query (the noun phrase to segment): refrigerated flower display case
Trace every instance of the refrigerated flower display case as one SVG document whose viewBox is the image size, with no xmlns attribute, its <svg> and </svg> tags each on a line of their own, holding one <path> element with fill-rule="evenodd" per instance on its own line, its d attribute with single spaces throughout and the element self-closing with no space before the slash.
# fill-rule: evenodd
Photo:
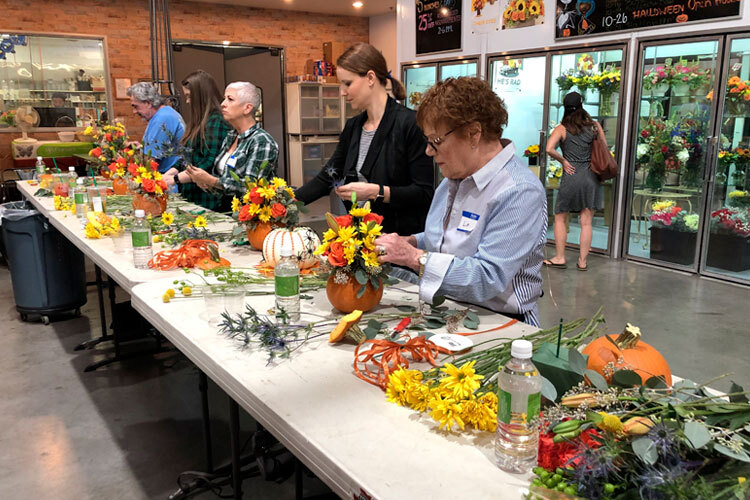
<svg viewBox="0 0 750 500">
<path fill-rule="evenodd" d="M 478 75 L 478 64 L 476 58 L 467 57 L 467 58 L 428 62 L 402 65 L 402 81 L 406 89 L 406 100 L 404 104 L 411 109 L 417 109 L 424 93 L 437 82 L 451 77 L 456 78 L 464 76 L 470 76 L 474 77 Z"/>
</svg>

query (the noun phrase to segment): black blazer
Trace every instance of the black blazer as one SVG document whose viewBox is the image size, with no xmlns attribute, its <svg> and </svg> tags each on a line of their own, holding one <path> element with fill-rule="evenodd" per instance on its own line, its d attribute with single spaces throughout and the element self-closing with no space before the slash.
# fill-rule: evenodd
<svg viewBox="0 0 750 500">
<path fill-rule="evenodd" d="M 424 231 L 426 217 L 434 194 L 433 179 L 433 160 L 425 154 L 426 143 L 423 133 L 416 123 L 416 113 L 388 98 L 385 111 L 368 151 L 361 172 L 368 182 L 390 187 L 390 203 L 384 203 L 381 198 L 370 204 L 372 210 L 384 217 L 384 232 L 394 232 L 406 236 Z M 362 128 L 368 115 L 364 112 L 348 120 L 340 136 L 336 150 L 326 165 L 316 177 L 295 191 L 296 197 L 307 204 L 329 194 L 333 186 L 334 179 L 345 181 L 340 184 L 358 181 L 356 170 Z M 351 204 L 346 202 L 347 210 Z"/>
</svg>

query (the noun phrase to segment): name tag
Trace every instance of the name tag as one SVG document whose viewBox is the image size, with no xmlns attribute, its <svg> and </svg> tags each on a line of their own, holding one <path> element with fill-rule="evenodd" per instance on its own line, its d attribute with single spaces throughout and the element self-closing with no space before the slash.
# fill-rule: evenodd
<svg viewBox="0 0 750 500">
<path fill-rule="evenodd" d="M 475 228 L 477 224 L 480 217 L 479 215 L 468 211 L 463 211 L 461 219 L 457 228 L 458 231 L 469 233 Z"/>
<path fill-rule="evenodd" d="M 236 165 L 237 158 L 233 155 L 231 155 L 227 160 L 225 166 L 226 164 L 226 167 L 234 169 Z"/>
</svg>

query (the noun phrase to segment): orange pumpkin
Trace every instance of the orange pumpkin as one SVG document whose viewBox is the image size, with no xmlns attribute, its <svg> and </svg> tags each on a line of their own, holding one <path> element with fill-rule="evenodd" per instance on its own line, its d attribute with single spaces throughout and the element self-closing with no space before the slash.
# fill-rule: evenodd
<svg viewBox="0 0 750 500">
<path fill-rule="evenodd" d="M 368 280 L 364 294 L 358 298 L 357 294 L 361 287 L 354 277 L 350 275 L 346 283 L 336 283 L 334 278 L 337 273 L 332 273 L 327 282 L 326 290 L 327 296 L 331 305 L 340 311 L 345 313 L 349 313 L 355 310 L 366 312 L 378 305 L 381 301 L 384 287 L 382 280 L 380 280 L 380 285 L 376 290 Z"/>
<path fill-rule="evenodd" d="M 113 191 L 115 195 L 124 195 L 128 194 L 128 185 L 126 180 L 120 177 L 112 179 L 112 185 Z"/>
<path fill-rule="evenodd" d="M 613 370 L 631 370 L 640 375 L 643 383 L 653 376 L 662 377 L 668 386 L 672 385 L 671 371 L 665 359 L 655 348 L 640 340 L 640 329 L 629 324 L 620 335 L 609 335 L 609 340 L 603 336 L 593 341 L 581 352 L 589 357 L 587 367 L 603 375 L 607 381 L 611 382 Z"/>
<path fill-rule="evenodd" d="M 135 194 L 132 201 L 133 210 L 143 209 L 146 215 L 159 216 L 166 210 L 168 195 L 154 196 L 156 195 L 149 195 Z"/>
<path fill-rule="evenodd" d="M 249 228 L 247 231 L 247 235 L 249 243 L 254 249 L 263 251 L 263 243 L 266 237 L 275 226 L 267 222 L 257 222 L 254 228 Z"/>
</svg>

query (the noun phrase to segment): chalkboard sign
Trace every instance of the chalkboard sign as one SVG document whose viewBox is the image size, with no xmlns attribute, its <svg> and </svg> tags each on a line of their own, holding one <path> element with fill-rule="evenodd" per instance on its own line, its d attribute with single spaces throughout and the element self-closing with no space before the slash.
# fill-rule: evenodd
<svg viewBox="0 0 750 500">
<path fill-rule="evenodd" d="M 459 50 L 461 49 L 461 25 L 462 19 L 461 12 L 462 0 L 416 0 L 416 54 L 423 54 Z"/>
<path fill-rule="evenodd" d="M 620 31 L 637 29 L 739 16 L 741 4 L 740 0 L 557 0 L 556 27 L 556 39 L 564 39 Z"/>
</svg>

